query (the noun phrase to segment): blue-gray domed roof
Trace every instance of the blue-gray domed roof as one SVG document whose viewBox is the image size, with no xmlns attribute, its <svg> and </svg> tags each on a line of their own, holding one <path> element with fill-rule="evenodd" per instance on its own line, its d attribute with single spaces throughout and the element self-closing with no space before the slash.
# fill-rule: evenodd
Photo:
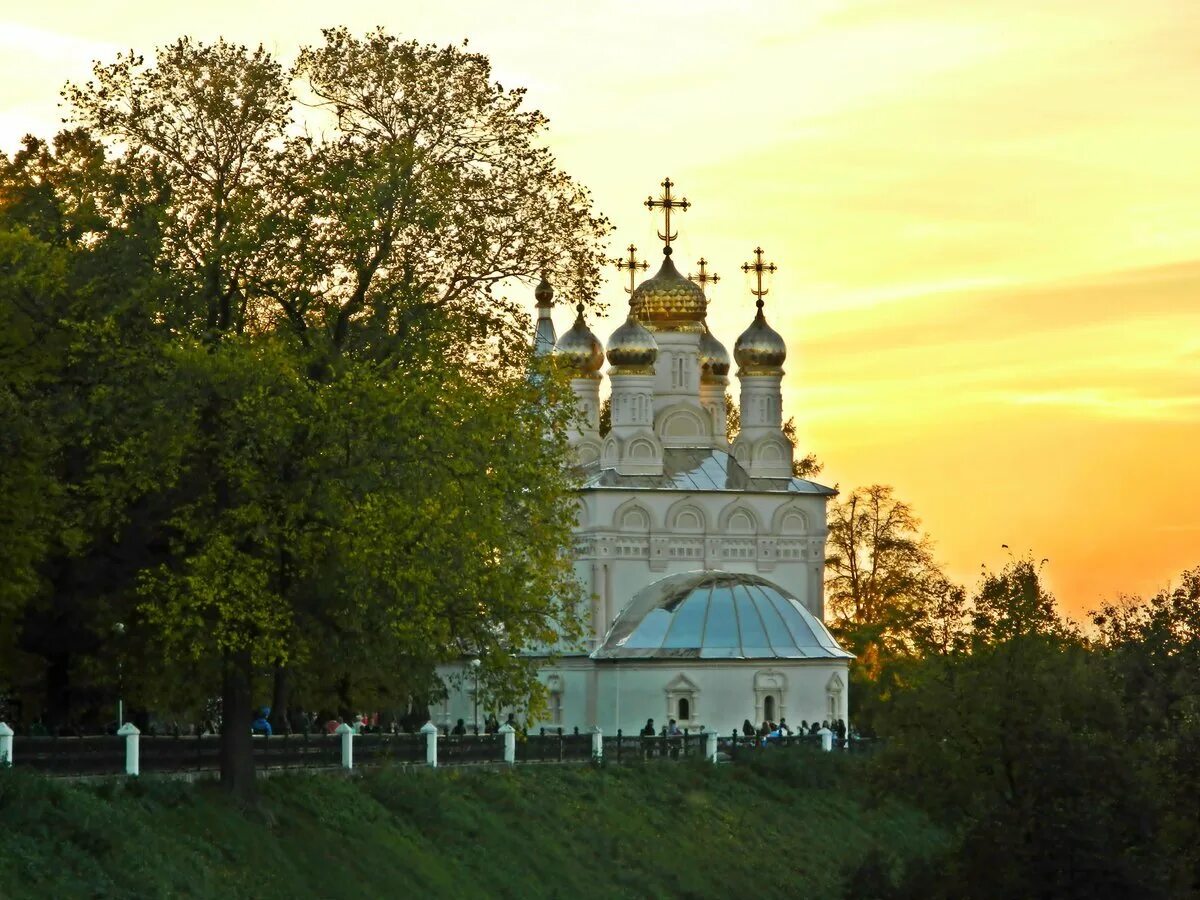
<svg viewBox="0 0 1200 900">
<path fill-rule="evenodd" d="M 718 571 L 702 571 L 671 575 L 643 588 L 616 618 L 602 646 L 591 655 L 598 659 L 647 658 L 754 659 L 845 659 L 854 656 L 840 647 L 824 625 L 786 590 L 756 575 Z"/>
</svg>

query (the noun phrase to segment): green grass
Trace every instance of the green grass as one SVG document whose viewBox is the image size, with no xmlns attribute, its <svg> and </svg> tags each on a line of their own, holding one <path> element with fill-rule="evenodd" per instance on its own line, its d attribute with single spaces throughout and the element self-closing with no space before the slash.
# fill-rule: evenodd
<svg viewBox="0 0 1200 900">
<path fill-rule="evenodd" d="M 505 771 L 375 771 L 351 778 L 323 774 L 262 779 L 260 804 L 249 810 L 232 803 L 216 785 L 154 779 L 87 784 L 48 780 L 14 770 L 0 771 L 0 898 L 84 897 L 347 898 L 408 896 L 589 897 L 843 896 L 846 879 L 865 860 L 884 856 L 904 861 L 938 852 L 947 843 L 944 835 L 913 809 L 892 801 L 874 802 L 860 785 L 863 763 L 858 759 L 808 753 L 725 767 L 665 762 L 627 767 L 531 767 Z"/>
</svg>

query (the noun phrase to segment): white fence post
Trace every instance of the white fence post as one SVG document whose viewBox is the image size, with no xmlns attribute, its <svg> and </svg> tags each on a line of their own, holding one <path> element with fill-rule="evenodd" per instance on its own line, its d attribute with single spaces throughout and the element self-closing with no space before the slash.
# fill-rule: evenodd
<svg viewBox="0 0 1200 900">
<path fill-rule="evenodd" d="M 710 762 L 717 763 L 717 758 L 718 747 L 717 740 L 717 732 L 711 729 L 704 731 L 705 743 L 705 756 Z"/>
<path fill-rule="evenodd" d="M 424 735 L 426 740 L 426 752 L 427 764 L 431 767 L 437 767 L 438 763 L 437 741 L 438 737 L 438 730 L 430 720 L 420 729 L 420 733 Z"/>
<path fill-rule="evenodd" d="M 140 772 L 140 732 L 134 724 L 126 722 L 118 730 L 117 735 L 125 738 L 126 760 L 126 774 L 132 776 L 138 776 Z"/>
<path fill-rule="evenodd" d="M 13 761 L 13 737 L 14 733 L 11 727 L 4 722 L 0 722 L 0 767 L 11 766 Z"/>
<path fill-rule="evenodd" d="M 818 731 L 821 741 L 822 750 L 828 752 L 833 750 L 833 733 L 830 729 L 823 727 Z"/>
<path fill-rule="evenodd" d="M 600 726 L 593 726 L 592 733 L 592 757 L 595 762 L 600 762 L 603 757 L 603 734 Z"/>
<path fill-rule="evenodd" d="M 507 722 L 499 728 L 499 733 L 503 736 L 504 748 L 504 761 L 508 764 L 515 764 L 516 734 L 516 730 Z"/>
<path fill-rule="evenodd" d="M 340 735 L 341 743 L 342 767 L 348 770 L 353 770 L 353 747 L 354 729 L 349 724 L 342 722 L 335 730 L 335 734 Z"/>
</svg>

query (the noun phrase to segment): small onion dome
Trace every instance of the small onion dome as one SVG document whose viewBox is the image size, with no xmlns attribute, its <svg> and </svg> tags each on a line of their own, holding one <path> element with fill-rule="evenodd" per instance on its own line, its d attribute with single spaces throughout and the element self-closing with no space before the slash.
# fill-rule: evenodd
<svg viewBox="0 0 1200 900">
<path fill-rule="evenodd" d="M 552 305 L 554 293 L 553 288 L 544 275 L 543 275 L 534 292 L 537 307 L 548 307 Z"/>
<path fill-rule="evenodd" d="M 612 367 L 626 370 L 652 371 L 658 352 L 658 346 L 653 334 L 639 323 L 631 313 L 623 324 L 610 336 L 607 346 L 607 359 Z"/>
<path fill-rule="evenodd" d="M 583 317 L 583 304 L 578 304 L 577 309 L 577 316 L 573 326 L 558 339 L 554 349 L 555 360 L 580 377 L 596 376 L 604 362 L 604 349 L 600 342 L 587 326 Z"/>
<path fill-rule="evenodd" d="M 734 357 L 740 368 L 739 374 L 782 374 L 782 367 L 787 355 L 787 349 L 783 338 L 767 324 L 762 309 L 762 300 L 757 302 L 758 310 L 754 321 L 737 339 L 734 349 Z"/>
<path fill-rule="evenodd" d="M 699 357 L 702 381 L 717 377 L 727 377 L 731 366 L 731 357 L 724 345 L 712 335 L 706 324 L 699 343 Z"/>
<path fill-rule="evenodd" d="M 630 302 L 630 312 L 638 321 L 655 330 L 700 331 L 705 318 L 707 300 L 701 287 L 681 274 L 676 268 L 667 252 L 662 265 L 655 275 L 641 282 L 633 292 Z"/>
</svg>

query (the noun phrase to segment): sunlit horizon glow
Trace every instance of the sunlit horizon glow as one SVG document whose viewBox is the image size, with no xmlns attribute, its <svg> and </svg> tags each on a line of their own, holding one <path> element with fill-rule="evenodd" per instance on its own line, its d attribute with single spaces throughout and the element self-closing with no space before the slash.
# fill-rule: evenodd
<svg viewBox="0 0 1200 900">
<path fill-rule="evenodd" d="M 461 41 L 489 56 L 503 85 L 528 87 L 528 102 L 551 117 L 550 147 L 614 222 L 613 255 L 632 241 L 656 267 L 659 247 L 641 202 L 667 173 L 695 205 L 680 221 L 676 260 L 688 268 L 703 254 L 723 278 L 711 295 L 710 324 L 728 346 L 750 320 L 754 306 L 738 269 L 759 243 L 780 268 L 766 300 L 769 320 L 789 341 L 784 413 L 797 419 L 802 453 L 815 452 L 827 466 L 820 479 L 843 488 L 887 482 L 918 511 L 951 575 L 971 585 L 982 564 L 1003 565 L 1002 544 L 1041 559 L 1066 610 L 1078 615 L 1107 596 L 1156 591 L 1200 557 L 1200 223 L 1200 69 L 1194 58 L 1200 6 L 1190 0 L 1083 2 L 1079 0 L 846 0 L 571 4 L 461 2 L 443 5 L 351 2 L 335 8 L 305 0 L 281 7 L 263 0 L 217 0 L 192 8 L 135 0 L 98 5 L 69 0 L 0 13 L 0 149 L 12 150 L 26 131 L 48 137 L 60 127 L 59 91 L 64 81 L 87 79 L 91 61 L 130 47 L 146 53 L 182 34 L 263 44 L 286 61 L 332 23 L 362 31 L 376 25 L 432 43 Z M 625 297 L 615 271 L 599 297 L 610 309 L 591 323 L 603 340 L 623 317 Z"/>
</svg>

